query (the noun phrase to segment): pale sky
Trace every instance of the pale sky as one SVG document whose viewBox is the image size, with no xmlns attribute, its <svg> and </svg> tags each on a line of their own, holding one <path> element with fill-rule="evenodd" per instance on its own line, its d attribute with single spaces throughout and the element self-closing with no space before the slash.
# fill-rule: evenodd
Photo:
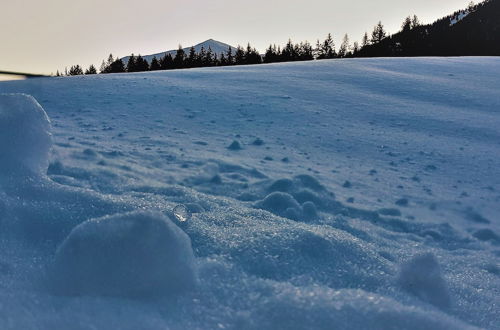
<svg viewBox="0 0 500 330">
<path fill-rule="evenodd" d="M 360 40 L 365 31 L 370 31 L 380 19 L 390 33 L 397 32 L 404 17 L 416 13 L 422 22 L 429 23 L 456 10 L 465 8 L 471 0 L 308 0 L 255 0 L 251 1 L 231 0 L 152 0 L 146 1 L 116 0 L 0 0 L 0 70 L 11 70 L 38 73 L 50 73 L 78 63 L 85 68 L 92 63 L 99 67 L 102 60 L 112 53 L 121 57 L 132 53 L 146 55 L 176 48 L 180 44 L 187 47 L 211 38 L 236 46 L 249 42 L 262 52 L 271 43 L 283 44 L 290 38 L 296 42 L 307 40 L 314 44 L 316 39 L 323 39 L 331 31 L 338 46 L 344 34 L 348 33 L 352 41 Z"/>
</svg>

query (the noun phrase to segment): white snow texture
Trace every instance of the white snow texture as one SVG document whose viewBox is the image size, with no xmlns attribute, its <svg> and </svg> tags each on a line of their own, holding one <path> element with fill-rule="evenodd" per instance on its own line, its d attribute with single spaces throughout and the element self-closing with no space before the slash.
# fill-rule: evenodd
<svg viewBox="0 0 500 330">
<path fill-rule="evenodd" d="M 117 74 L 0 82 L 0 329 L 496 329 L 500 329 L 500 245 L 498 216 L 500 212 L 500 59 L 474 58 L 350 59 L 128 74 Z"/>
<path fill-rule="evenodd" d="M 34 174 L 41 174 L 45 175 L 48 165 L 48 153 L 52 145 L 52 141 L 50 121 L 46 114 L 42 108 L 33 97 L 27 95 L 17 94 L 5 95 L 0 95 L 0 176 L 4 176 L 13 171 L 28 171 Z"/>
</svg>

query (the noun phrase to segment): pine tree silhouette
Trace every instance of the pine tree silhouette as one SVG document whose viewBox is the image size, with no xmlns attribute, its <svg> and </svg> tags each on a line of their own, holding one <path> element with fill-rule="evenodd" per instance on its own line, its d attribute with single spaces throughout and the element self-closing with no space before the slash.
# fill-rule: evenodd
<svg viewBox="0 0 500 330">
<path fill-rule="evenodd" d="M 355 41 L 353 45 L 353 56 L 356 56 L 360 49 L 360 47 L 358 41 Z"/>
<path fill-rule="evenodd" d="M 128 60 L 128 61 L 126 69 L 127 72 L 137 72 L 137 63 L 136 58 L 134 54 L 131 54 Z"/>
<path fill-rule="evenodd" d="M 213 66 L 215 61 L 214 60 L 214 54 L 210 46 L 209 46 L 208 50 L 207 50 L 204 58 L 203 61 L 205 67 Z"/>
<path fill-rule="evenodd" d="M 83 71 L 81 67 L 78 65 L 73 65 L 75 66 L 71 66 L 68 72 L 68 75 L 72 76 L 79 75 L 83 75 Z"/>
<path fill-rule="evenodd" d="M 170 53 L 166 53 L 165 56 L 162 57 L 159 62 L 162 70 L 170 70 L 174 68 L 174 61 L 171 54 Z"/>
<path fill-rule="evenodd" d="M 186 55 L 181 45 L 179 45 L 179 46 L 173 61 L 174 63 L 174 68 L 178 68 L 176 69 L 183 68 L 185 64 L 185 62 Z"/>
<path fill-rule="evenodd" d="M 198 66 L 197 59 L 197 54 L 195 49 L 193 45 L 190 49 L 189 54 L 186 60 L 186 67 L 194 67 Z"/>
<path fill-rule="evenodd" d="M 314 59 L 313 49 L 310 43 L 306 41 L 305 42 L 301 42 L 299 46 L 299 52 L 298 50 L 299 56 L 299 60 L 302 61 L 306 61 Z"/>
<path fill-rule="evenodd" d="M 369 36 L 368 38 L 368 34 L 366 31 L 362 39 L 362 47 L 365 47 L 369 45 L 370 43 Z"/>
<path fill-rule="evenodd" d="M 256 49 L 251 46 L 249 42 L 247 45 L 247 46 L 244 57 L 245 57 L 245 64 L 261 64 L 262 62 L 262 58 L 261 56 Z"/>
<path fill-rule="evenodd" d="M 97 74 L 97 71 L 94 65 L 92 63 L 87 70 L 85 72 L 86 76 L 87 75 Z"/>
<path fill-rule="evenodd" d="M 223 52 L 222 54 L 221 52 L 220 57 L 218 61 L 218 65 L 221 66 L 227 66 L 228 64 L 226 56 Z"/>
<path fill-rule="evenodd" d="M 139 72 L 148 71 L 149 69 L 149 63 L 140 55 L 139 54 L 136 58 L 136 71 Z"/>
<path fill-rule="evenodd" d="M 382 41 L 387 35 L 387 34 L 381 21 L 379 21 L 379 22 L 374 28 L 374 29 L 372 33 L 372 37 L 371 42 L 374 43 L 378 43 Z"/>
<path fill-rule="evenodd" d="M 234 63 L 234 59 L 232 47 L 228 47 L 227 54 L 226 52 L 227 56 L 227 65 L 233 65 Z"/>
<path fill-rule="evenodd" d="M 151 71 L 156 71 L 161 69 L 158 59 L 157 59 L 155 55 L 151 61 L 150 68 Z"/>
<path fill-rule="evenodd" d="M 409 16 L 405 18 L 401 26 L 401 31 L 403 32 L 407 32 L 411 30 L 412 28 L 412 20 L 410 16 Z"/>
<path fill-rule="evenodd" d="M 117 58 L 115 61 L 113 61 L 109 67 L 109 73 L 120 73 L 125 72 L 125 67 L 123 62 L 122 59 Z"/>
<path fill-rule="evenodd" d="M 346 57 L 350 55 L 350 45 L 349 38 L 347 34 L 344 35 L 343 41 L 339 49 L 338 53 L 338 57 L 342 57 L 340 58 Z"/>
<path fill-rule="evenodd" d="M 335 46 L 333 39 L 331 34 L 329 33 L 327 37 L 323 43 L 319 45 L 318 44 L 319 48 L 316 50 L 318 55 L 317 56 L 318 59 L 328 59 L 336 57 Z"/>
<path fill-rule="evenodd" d="M 236 65 L 240 65 L 245 64 L 245 52 L 243 49 L 239 44 L 238 46 L 235 53 L 234 61 Z"/>
</svg>

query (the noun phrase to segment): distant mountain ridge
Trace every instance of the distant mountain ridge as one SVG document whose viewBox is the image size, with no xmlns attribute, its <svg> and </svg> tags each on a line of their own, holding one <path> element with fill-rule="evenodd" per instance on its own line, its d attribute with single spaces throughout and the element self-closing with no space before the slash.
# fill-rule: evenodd
<svg viewBox="0 0 500 330">
<path fill-rule="evenodd" d="M 419 56 L 500 56 L 500 0 L 487 0 L 475 5 L 470 5 L 467 9 L 458 11 L 448 16 L 442 18 L 431 24 L 418 26 L 410 30 L 399 32 L 384 39 L 379 42 L 365 47 L 356 54 L 357 57 L 368 57 Z"/>
<path fill-rule="evenodd" d="M 230 46 L 234 51 L 236 48 L 228 44 L 213 39 L 209 39 L 193 46 L 195 48 L 196 54 L 200 52 L 203 47 L 206 50 L 211 49 L 213 53 L 219 56 L 223 53 L 226 53 Z M 167 53 L 175 57 L 177 49 L 173 50 L 170 50 L 154 54 L 148 55 L 140 55 L 151 64 L 151 60 L 155 57 L 159 60 L 159 59 L 167 54 Z M 127 65 L 130 55 L 122 58 L 123 64 Z M 182 49 L 188 54 L 190 50 L 191 46 Z"/>
</svg>

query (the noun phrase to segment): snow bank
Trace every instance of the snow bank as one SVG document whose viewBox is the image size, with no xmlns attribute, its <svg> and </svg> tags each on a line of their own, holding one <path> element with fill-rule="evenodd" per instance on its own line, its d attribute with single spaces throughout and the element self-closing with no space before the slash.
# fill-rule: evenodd
<svg viewBox="0 0 500 330">
<path fill-rule="evenodd" d="M 189 237 L 169 219 L 159 213 L 141 212 L 132 212 L 90 220 L 76 227 L 57 250 L 50 280 L 54 292 L 65 295 L 99 295 L 133 297 L 181 293 L 195 286 L 195 274 L 194 257 Z"/>
<path fill-rule="evenodd" d="M 52 145 L 51 124 L 47 115 L 43 109 L 35 99 L 31 96 L 23 94 L 0 94 L 0 177 L 15 172 L 45 175 L 48 165 L 48 153 Z"/>
</svg>

